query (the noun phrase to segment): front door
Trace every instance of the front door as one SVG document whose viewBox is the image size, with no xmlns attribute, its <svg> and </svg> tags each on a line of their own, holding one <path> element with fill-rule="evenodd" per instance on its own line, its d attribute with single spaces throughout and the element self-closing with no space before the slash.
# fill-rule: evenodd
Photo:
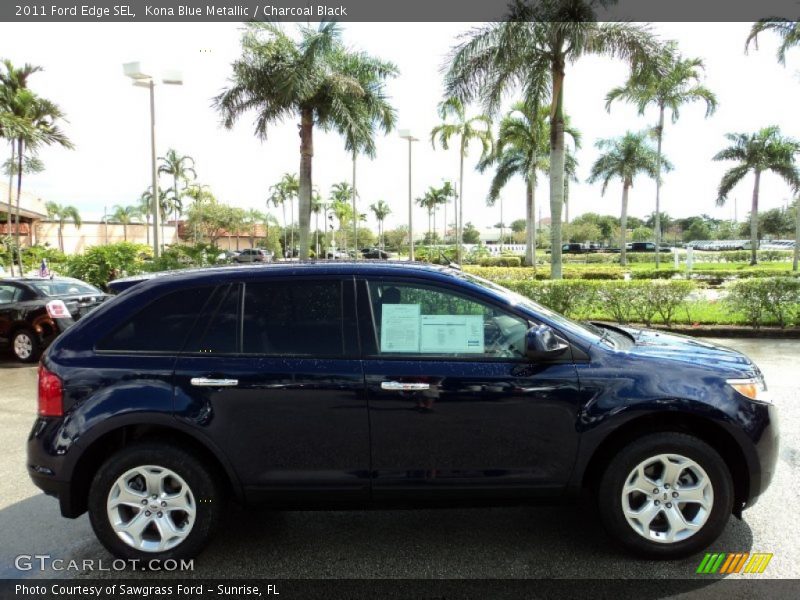
<svg viewBox="0 0 800 600">
<path fill-rule="evenodd" d="M 369 498 L 369 429 L 361 363 L 358 357 L 352 278 L 280 278 L 272 276 L 219 288 L 179 359 L 175 371 L 177 417 L 205 430 L 235 467 L 250 499 L 294 506 L 319 503 L 364 503 Z"/>
<path fill-rule="evenodd" d="M 579 399 L 575 368 L 570 359 L 556 364 L 536 364 L 524 357 L 524 336 L 530 324 L 523 316 L 489 298 L 464 293 L 454 287 L 417 279 L 359 281 L 358 302 L 372 442 L 373 498 L 379 502 L 398 503 L 441 500 L 447 502 L 518 501 L 561 493 L 567 481 L 576 453 L 578 438 L 575 427 Z"/>
</svg>

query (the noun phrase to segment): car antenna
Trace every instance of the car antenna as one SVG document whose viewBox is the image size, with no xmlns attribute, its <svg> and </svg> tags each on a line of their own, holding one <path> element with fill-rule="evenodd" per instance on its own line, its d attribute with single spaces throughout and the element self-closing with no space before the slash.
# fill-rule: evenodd
<svg viewBox="0 0 800 600">
<path fill-rule="evenodd" d="M 439 256 L 444 262 L 448 268 L 452 268 L 456 270 L 461 270 L 461 266 L 459 264 L 452 261 L 446 256 L 441 248 L 439 250 Z"/>
</svg>

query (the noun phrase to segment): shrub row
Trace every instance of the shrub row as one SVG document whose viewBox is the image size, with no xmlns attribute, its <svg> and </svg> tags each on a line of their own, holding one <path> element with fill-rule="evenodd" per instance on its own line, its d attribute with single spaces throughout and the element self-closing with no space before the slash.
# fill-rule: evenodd
<svg viewBox="0 0 800 600">
<path fill-rule="evenodd" d="M 606 282 L 577 280 L 545 281 L 517 280 L 510 280 L 502 282 L 507 287 L 567 316 L 583 320 L 599 313 L 608 314 L 619 323 L 627 323 L 636 320 L 649 326 L 657 315 L 667 325 L 672 323 L 680 307 L 684 305 L 695 286 L 691 281 L 610 281 Z"/>
<path fill-rule="evenodd" d="M 743 315 L 752 326 L 757 329 L 764 323 L 767 317 L 771 317 L 782 327 L 795 323 L 800 324 L 800 279 L 792 277 L 772 277 L 768 278 L 749 279 L 735 282 L 730 287 L 725 301 L 732 312 Z"/>
<path fill-rule="evenodd" d="M 550 267 L 539 267 L 535 270 L 531 267 L 522 267 L 510 269 L 502 266 L 477 266 L 467 265 L 463 267 L 465 271 L 496 282 L 503 282 L 511 280 L 522 280 L 527 279 L 550 280 Z M 607 266 L 607 267 L 600 266 L 593 269 L 572 269 L 565 267 L 562 273 L 564 279 L 605 280 L 624 280 L 624 272 L 618 267 Z"/>
</svg>

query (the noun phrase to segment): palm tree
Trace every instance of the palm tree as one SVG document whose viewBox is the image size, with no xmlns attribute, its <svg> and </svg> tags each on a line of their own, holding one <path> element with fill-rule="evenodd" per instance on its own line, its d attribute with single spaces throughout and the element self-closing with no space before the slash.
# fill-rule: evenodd
<svg viewBox="0 0 800 600">
<path fill-rule="evenodd" d="M 18 125 L 15 129 L 16 158 L 17 164 L 16 174 L 17 180 L 15 215 L 16 241 L 20 272 L 22 272 L 21 256 L 19 252 L 20 245 L 20 205 L 22 182 L 26 152 L 35 154 L 40 147 L 56 144 L 66 148 L 73 148 L 72 144 L 60 128 L 58 122 L 64 120 L 64 114 L 56 104 L 38 96 L 26 87 L 28 76 L 42 69 L 26 64 L 22 69 L 16 69 L 11 62 L 6 60 L 2 63 L 5 71 L 0 74 L 0 80 L 2 111 L 15 117 L 14 121 Z M 10 118 L 3 119 L 8 127 Z"/>
<path fill-rule="evenodd" d="M 265 139 L 268 125 L 294 117 L 299 118 L 300 149 L 299 192 L 300 259 L 307 259 L 310 246 L 308 242 L 311 210 L 313 139 L 314 125 L 344 133 L 351 151 L 365 150 L 369 145 L 363 145 L 369 136 L 361 134 L 374 126 L 376 115 L 386 115 L 385 81 L 398 73 L 393 64 L 347 48 L 343 42 L 340 25 L 331 21 L 322 21 L 317 28 L 299 26 L 300 41 L 293 40 L 278 24 L 265 22 L 248 23 L 242 41 L 242 57 L 233 63 L 233 74 L 230 87 L 215 98 L 215 106 L 222 113 L 224 126 L 230 128 L 242 114 L 252 109 L 257 111 L 255 130 L 259 138 Z"/>
<path fill-rule="evenodd" d="M 381 249 L 385 249 L 384 236 L 384 219 L 392 212 L 390 206 L 382 199 L 370 205 L 370 209 L 373 213 L 378 223 L 379 237 Z"/>
<path fill-rule="evenodd" d="M 649 105 L 658 108 L 658 120 L 655 130 L 657 145 L 658 163 L 657 167 L 654 234 L 656 247 L 660 247 L 661 233 L 660 213 L 661 163 L 665 116 L 667 109 L 671 114 L 672 124 L 677 122 L 681 105 L 699 101 L 705 102 L 707 118 L 716 111 L 717 101 L 714 93 L 701 84 L 701 71 L 705 66 L 700 58 L 685 59 L 677 51 L 677 45 L 673 42 L 667 45 L 660 60 L 643 66 L 639 71 L 632 73 L 624 86 L 614 88 L 606 95 L 606 107 L 609 112 L 613 101 L 622 100 L 635 104 L 640 115 L 644 114 Z M 656 252 L 656 268 L 660 268 L 660 252 Z"/>
<path fill-rule="evenodd" d="M 71 205 L 61 205 L 52 201 L 46 203 L 46 211 L 49 218 L 58 222 L 58 233 L 59 249 L 64 253 L 63 232 L 63 226 L 68 221 L 72 221 L 77 229 L 81 227 L 81 218 L 78 209 Z"/>
<path fill-rule="evenodd" d="M 284 173 L 280 181 L 271 187 L 271 194 L 268 200 L 268 204 L 272 203 L 276 208 L 281 207 L 283 212 L 284 230 L 284 255 L 290 249 L 287 240 L 287 234 L 288 226 L 286 218 L 286 203 L 290 203 L 291 213 L 291 252 L 293 255 L 294 243 L 294 198 L 299 194 L 299 182 L 296 174 Z"/>
<path fill-rule="evenodd" d="M 464 101 L 481 100 L 488 114 L 494 114 L 512 87 L 521 87 L 525 101 L 532 107 L 550 97 L 550 196 L 552 252 L 552 278 L 562 278 L 561 245 L 561 211 L 563 206 L 565 157 L 564 88 L 566 65 L 585 55 L 601 55 L 624 60 L 636 71 L 659 53 L 660 47 L 646 25 L 622 22 L 610 23 L 597 22 L 596 8 L 612 4 L 616 0 L 540 0 L 534 3 L 521 0 L 513 5 L 506 21 L 486 25 L 475 30 L 453 49 L 445 82 L 446 93 Z"/>
<path fill-rule="evenodd" d="M 147 244 L 150 245 L 150 218 L 152 207 L 152 194 L 150 188 L 140 195 L 137 206 L 138 207 L 139 215 L 145 218 L 146 224 L 146 232 Z"/>
<path fill-rule="evenodd" d="M 719 185 L 717 201 L 718 206 L 724 205 L 730 192 L 748 173 L 753 172 L 754 180 L 750 218 L 751 248 L 751 265 L 757 264 L 758 230 L 758 209 L 761 174 L 766 171 L 771 171 L 779 176 L 796 189 L 800 184 L 800 175 L 794 163 L 794 157 L 800 150 L 800 144 L 795 140 L 782 136 L 777 126 L 770 126 L 751 134 L 743 133 L 730 133 L 725 136 L 732 144 L 712 157 L 714 161 L 733 160 L 739 163 L 724 174 Z"/>
<path fill-rule="evenodd" d="M 512 177 L 519 176 L 526 181 L 526 264 L 535 266 L 535 192 L 537 181 L 537 171 L 545 173 L 549 172 L 549 136 L 548 109 L 544 107 L 530 107 L 524 102 L 516 102 L 500 123 L 498 133 L 493 152 L 479 163 L 478 169 L 482 172 L 493 166 L 495 171 L 487 198 L 487 204 L 492 205 L 498 200 L 501 191 Z M 580 148 L 580 132 L 570 125 L 569 117 L 565 115 L 565 133 L 571 137 L 575 147 Z M 574 157 L 567 161 L 568 166 L 574 167 Z"/>
<path fill-rule="evenodd" d="M 658 163 L 659 159 L 657 151 L 651 147 L 647 141 L 648 133 L 644 132 L 637 133 L 627 132 L 622 138 L 599 140 L 595 146 L 602 152 L 591 168 L 589 183 L 602 180 L 602 194 L 604 195 L 610 180 L 616 177 L 620 179 L 623 185 L 620 224 L 620 265 L 626 265 L 626 239 L 628 196 L 635 178 L 639 174 L 644 174 L 655 179 L 658 175 Z M 667 171 L 673 168 L 666 158 L 662 157 L 662 167 Z"/>
<path fill-rule="evenodd" d="M 342 251 L 347 251 L 347 236 L 346 225 L 351 219 L 355 220 L 351 204 L 347 195 L 342 194 L 343 197 L 336 197 L 332 192 L 331 199 L 331 204 L 330 208 L 339 223 L 339 227 L 342 233 Z M 349 190 L 349 184 L 343 183 L 345 190 Z"/>
<path fill-rule="evenodd" d="M 183 209 L 182 198 L 185 194 L 190 180 L 196 179 L 196 172 L 194 168 L 195 162 L 191 156 L 180 156 L 175 149 L 169 149 L 164 157 L 157 158 L 161 162 L 158 167 L 158 173 L 171 176 L 173 180 L 172 195 L 170 203 L 176 223 L 177 229 L 177 222 Z M 179 189 L 179 182 L 183 183 L 183 190 Z"/>
<path fill-rule="evenodd" d="M 126 206 L 114 205 L 114 212 L 110 215 L 112 220 L 123 225 L 124 241 L 127 241 L 127 226 L 138 219 L 141 215 L 141 211 L 140 207 L 130 205 Z"/>
<path fill-rule="evenodd" d="M 491 120 L 485 115 L 479 115 L 467 117 L 464 104 L 458 97 L 449 97 L 439 105 L 439 115 L 443 123 L 431 129 L 431 144 L 435 148 L 437 139 L 444 150 L 449 150 L 450 138 L 457 138 L 459 150 L 459 187 L 460 199 L 458 203 L 458 211 L 456 219 L 457 262 L 462 263 L 463 200 L 465 196 L 463 179 L 464 163 L 470 142 L 476 140 L 480 142 L 482 147 L 482 157 L 487 155 L 492 151 Z"/>
<path fill-rule="evenodd" d="M 787 19 L 770 17 L 770 18 L 760 20 L 753 24 L 749 35 L 746 41 L 745 52 L 747 53 L 752 42 L 758 50 L 758 35 L 765 31 L 776 32 L 781 39 L 777 52 L 777 57 L 778 61 L 781 65 L 785 65 L 786 52 L 790 49 L 794 47 L 800 46 L 800 20 L 791 21 Z"/>
</svg>

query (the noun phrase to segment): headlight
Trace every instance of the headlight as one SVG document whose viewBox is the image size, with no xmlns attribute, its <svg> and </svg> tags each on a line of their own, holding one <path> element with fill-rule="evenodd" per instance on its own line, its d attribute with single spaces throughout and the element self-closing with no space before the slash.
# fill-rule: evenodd
<svg viewBox="0 0 800 600">
<path fill-rule="evenodd" d="M 771 399 L 764 380 L 760 378 L 750 378 L 748 379 L 730 379 L 726 382 L 739 393 L 752 400 L 770 403 Z"/>
</svg>

